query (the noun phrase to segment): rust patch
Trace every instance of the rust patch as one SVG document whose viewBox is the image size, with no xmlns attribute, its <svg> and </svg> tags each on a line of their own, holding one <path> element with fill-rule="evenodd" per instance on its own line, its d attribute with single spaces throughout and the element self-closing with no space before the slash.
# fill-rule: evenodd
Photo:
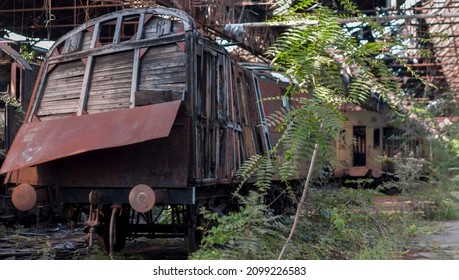
<svg viewBox="0 0 459 280">
<path fill-rule="evenodd" d="M 182 52 L 185 52 L 185 48 L 186 46 L 185 42 L 176 42 L 177 45 Z"/>
<path fill-rule="evenodd" d="M 146 52 L 147 52 L 149 48 L 141 48 L 139 53 L 139 57 L 142 58 Z"/>
<path fill-rule="evenodd" d="M 0 174 L 19 169 L 90 151 L 108 148 L 124 146 L 169 136 L 173 124 L 179 111 L 182 100 L 163 103 L 129 109 L 58 119 L 46 121 L 27 123 L 22 126 L 10 149 L 0 170 Z"/>
<path fill-rule="evenodd" d="M 50 56 L 51 57 L 60 55 L 58 48 L 54 48 Z"/>
</svg>

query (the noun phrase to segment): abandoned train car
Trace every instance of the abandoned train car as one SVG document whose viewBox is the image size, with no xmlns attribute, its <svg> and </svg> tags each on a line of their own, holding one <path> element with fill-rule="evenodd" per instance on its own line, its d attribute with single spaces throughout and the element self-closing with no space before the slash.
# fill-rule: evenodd
<svg viewBox="0 0 459 280">
<path fill-rule="evenodd" d="M 196 248 L 198 216 L 197 207 L 205 206 L 221 211 L 228 207 L 236 170 L 249 156 L 266 152 L 279 137 L 273 129 L 259 125 L 266 114 L 286 104 L 281 101 L 266 103 L 256 101 L 264 97 L 282 95 L 282 87 L 273 76 L 258 74 L 233 62 L 225 49 L 200 33 L 189 15 L 179 10 L 162 8 L 143 8 L 115 12 L 90 21 L 60 38 L 49 51 L 41 69 L 25 120 L 12 146 L 0 171 L 7 174 L 7 182 L 12 188 L 11 198 L 15 207 L 22 211 L 34 211 L 35 207 L 48 207 L 55 213 L 69 212 L 74 220 L 81 209 L 88 209 L 88 227 L 91 245 L 93 233 L 98 234 L 104 246 L 110 251 L 123 248 L 128 233 L 147 234 L 151 236 L 185 236 L 191 249 Z M 167 206 L 171 209 L 172 222 L 168 224 L 159 223 L 152 213 L 153 206 Z"/>
<path fill-rule="evenodd" d="M 406 135 L 407 131 L 402 127 L 391 126 L 388 112 L 392 110 L 388 105 L 380 100 L 371 97 L 364 105 L 346 104 L 341 107 L 342 113 L 346 120 L 339 134 L 338 139 L 335 144 L 337 166 L 334 172 L 334 177 L 341 181 L 346 178 L 353 179 L 366 178 L 370 178 L 377 182 L 386 179 L 391 179 L 396 167 L 390 159 L 397 155 L 402 155 L 406 156 L 411 153 L 413 156 L 425 158 L 425 145 L 419 137 L 413 138 Z"/>
</svg>

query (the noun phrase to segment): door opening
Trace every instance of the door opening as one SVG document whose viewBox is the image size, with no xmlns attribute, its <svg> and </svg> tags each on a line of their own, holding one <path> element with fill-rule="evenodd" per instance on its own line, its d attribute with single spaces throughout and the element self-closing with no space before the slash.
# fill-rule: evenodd
<svg viewBox="0 0 459 280">
<path fill-rule="evenodd" d="M 366 127 L 364 126 L 354 126 L 353 129 L 353 140 L 354 138 L 353 147 L 353 166 L 365 166 L 366 164 Z"/>
</svg>

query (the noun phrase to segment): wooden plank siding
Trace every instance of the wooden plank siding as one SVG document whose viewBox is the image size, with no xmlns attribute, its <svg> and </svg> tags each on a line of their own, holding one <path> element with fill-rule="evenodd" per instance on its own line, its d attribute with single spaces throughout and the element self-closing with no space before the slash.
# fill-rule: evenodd
<svg viewBox="0 0 459 280">
<path fill-rule="evenodd" d="M 133 68 L 133 51 L 123 52 L 111 55 L 97 56 L 95 59 L 90 82 L 89 93 L 86 110 L 89 114 L 97 112 L 101 112 L 130 107 L 130 100 L 131 84 Z"/>
<path fill-rule="evenodd" d="M 80 96 L 81 86 L 83 82 L 83 78 L 85 69 L 85 64 L 80 60 L 69 62 L 56 65 L 48 74 L 44 88 L 44 93 L 37 113 L 35 114 L 41 119 L 48 119 L 67 116 L 71 115 L 76 112 L 78 105 L 78 101 Z"/>
<path fill-rule="evenodd" d="M 142 91 L 173 90 L 177 91 L 184 90 L 186 86 L 186 82 L 187 74 L 185 70 L 186 62 L 186 55 L 175 43 L 161 46 L 150 47 L 142 57 L 140 63 L 139 84 L 138 89 Z"/>
<path fill-rule="evenodd" d="M 106 55 L 95 56 L 92 68 L 90 72 L 88 100 L 84 110 L 89 114 L 127 108 L 132 104 L 131 95 L 132 87 L 142 92 L 141 105 L 157 103 L 160 97 L 152 95 L 149 101 L 146 92 L 153 94 L 159 92 L 164 95 L 164 91 L 183 92 L 186 86 L 186 75 L 185 71 L 186 55 L 176 43 L 162 46 L 150 47 L 140 59 L 140 65 L 138 85 L 132 86 L 134 58 L 134 51 L 127 51 Z M 59 63 L 49 72 L 43 96 L 37 116 L 41 119 L 47 119 L 63 117 L 74 114 L 77 110 L 79 102 L 84 73 L 87 65 L 81 60 Z"/>
<path fill-rule="evenodd" d="M 92 37 L 93 33 L 86 30 L 81 33 L 83 33 L 83 37 L 81 45 L 81 49 L 82 51 L 89 50 L 90 48 Z"/>
<path fill-rule="evenodd" d="M 259 137 L 256 130 L 251 129 L 259 124 L 257 109 L 246 105 L 251 102 L 256 103 L 256 97 L 251 86 L 252 76 L 247 74 L 243 69 L 233 62 L 227 54 L 204 44 L 204 51 L 196 53 L 197 73 L 196 78 L 198 78 L 196 100 L 197 107 L 196 146 L 197 152 L 196 167 L 196 177 L 198 181 L 211 183 L 217 181 L 222 184 L 230 184 L 234 178 L 235 172 L 247 158 L 261 150 L 255 142 Z"/>
</svg>

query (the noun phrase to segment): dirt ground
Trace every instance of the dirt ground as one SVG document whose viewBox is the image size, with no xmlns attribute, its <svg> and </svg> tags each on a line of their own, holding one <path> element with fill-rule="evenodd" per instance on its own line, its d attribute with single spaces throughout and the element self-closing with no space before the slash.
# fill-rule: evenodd
<svg viewBox="0 0 459 280">
<path fill-rule="evenodd" d="M 409 258 L 416 260 L 459 260 L 459 221 L 441 221 L 437 222 L 432 222 L 431 227 L 438 229 L 433 233 L 427 234 L 423 234 L 416 236 L 410 245 L 410 249 Z"/>
<path fill-rule="evenodd" d="M 429 222 L 429 226 L 432 230 L 432 232 L 425 233 L 417 235 L 411 242 L 410 247 L 409 258 L 417 260 L 459 260 L 459 220 L 452 221 L 439 221 Z M 459 192 L 452 192 L 451 195 L 456 204 L 459 210 Z"/>
</svg>

